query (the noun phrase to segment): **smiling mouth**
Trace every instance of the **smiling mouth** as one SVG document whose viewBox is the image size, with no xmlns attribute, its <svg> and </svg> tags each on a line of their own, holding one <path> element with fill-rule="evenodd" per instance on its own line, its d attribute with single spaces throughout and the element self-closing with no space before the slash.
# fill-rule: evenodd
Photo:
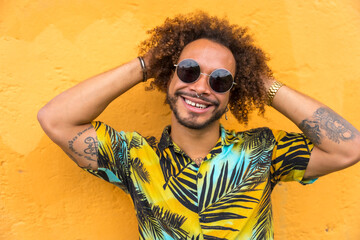
<svg viewBox="0 0 360 240">
<path fill-rule="evenodd" d="M 193 102 L 191 100 L 184 98 L 183 98 L 186 104 L 191 105 L 189 106 L 195 107 L 199 109 L 204 109 L 209 107 L 209 105 L 202 104 Z"/>
</svg>

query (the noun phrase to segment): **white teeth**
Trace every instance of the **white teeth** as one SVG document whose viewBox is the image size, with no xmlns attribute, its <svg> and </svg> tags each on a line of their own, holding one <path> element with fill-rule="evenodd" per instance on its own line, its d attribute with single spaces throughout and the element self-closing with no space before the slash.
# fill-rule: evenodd
<svg viewBox="0 0 360 240">
<path fill-rule="evenodd" d="M 193 102 L 187 99 L 185 99 L 185 101 L 187 104 L 197 108 L 203 109 L 206 108 L 206 105 L 201 104 Z"/>
</svg>

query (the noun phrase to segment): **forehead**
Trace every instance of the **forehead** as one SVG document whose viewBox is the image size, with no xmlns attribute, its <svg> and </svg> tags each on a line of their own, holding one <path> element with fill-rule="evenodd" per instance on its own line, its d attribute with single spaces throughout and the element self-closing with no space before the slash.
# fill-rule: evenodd
<svg viewBox="0 0 360 240">
<path fill-rule="evenodd" d="M 230 70 L 233 74 L 235 71 L 235 60 L 233 55 L 231 51 L 225 46 L 210 40 L 206 39 L 198 39 L 186 45 L 181 53 L 179 58 L 179 62 L 184 59 L 190 58 L 195 60 L 199 63 L 202 68 L 208 68 L 211 70 L 218 68 L 224 68 Z"/>
</svg>

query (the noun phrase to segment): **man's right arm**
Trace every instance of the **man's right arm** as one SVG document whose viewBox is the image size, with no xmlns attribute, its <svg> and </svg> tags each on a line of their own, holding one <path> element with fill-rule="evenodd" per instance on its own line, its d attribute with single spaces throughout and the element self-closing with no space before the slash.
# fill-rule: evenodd
<svg viewBox="0 0 360 240">
<path fill-rule="evenodd" d="M 90 123 L 103 112 L 106 107 L 116 98 L 143 80 L 143 72 L 138 58 L 126 63 L 126 64 L 91 78 L 73 87 L 58 95 L 38 111 L 38 121 L 49 138 L 62 148 L 68 156 L 80 166 L 90 169 L 97 170 L 98 166 L 97 159 L 97 141 L 96 132 Z"/>
</svg>

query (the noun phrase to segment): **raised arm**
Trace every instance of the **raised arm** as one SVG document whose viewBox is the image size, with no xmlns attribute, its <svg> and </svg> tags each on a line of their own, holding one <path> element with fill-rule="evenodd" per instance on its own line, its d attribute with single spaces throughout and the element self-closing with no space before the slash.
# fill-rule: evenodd
<svg viewBox="0 0 360 240">
<path fill-rule="evenodd" d="M 310 160 L 304 176 L 305 180 L 317 177 L 346 168 L 360 161 L 360 135 L 359 131 L 343 118 L 335 112 L 323 104 L 286 86 L 282 86 L 277 92 L 272 102 L 272 106 L 295 123 L 314 144 L 315 146 L 311 154 Z M 273 83 L 274 80 L 267 79 L 264 83 L 268 90 Z"/>
<path fill-rule="evenodd" d="M 43 107 L 38 113 L 38 119 L 45 133 L 58 145 L 63 149 L 68 156 L 80 166 L 95 170 L 98 168 L 97 159 L 97 140 L 95 131 L 91 123 L 113 100 L 143 80 L 143 72 L 138 58 L 126 63 L 126 64 L 86 80 L 58 95 Z"/>
</svg>

